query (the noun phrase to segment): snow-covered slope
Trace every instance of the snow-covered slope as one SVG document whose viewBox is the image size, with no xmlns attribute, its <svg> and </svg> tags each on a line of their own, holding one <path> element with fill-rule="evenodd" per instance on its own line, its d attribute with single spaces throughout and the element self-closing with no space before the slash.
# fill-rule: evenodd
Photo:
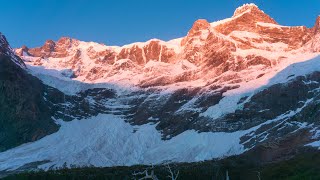
<svg viewBox="0 0 320 180">
<path fill-rule="evenodd" d="M 39 78 L 45 84 L 59 90 L 49 90 L 43 96 L 54 106 L 52 116 L 61 126 L 59 131 L 38 141 L 22 145 L 13 149 L 0 153 L 0 170 L 13 170 L 37 161 L 40 168 L 58 167 L 64 165 L 81 165 L 107 166 L 160 163 L 169 161 L 188 162 L 205 160 L 239 154 L 261 145 L 269 147 L 269 143 L 280 142 L 284 140 L 294 142 L 294 147 L 270 150 L 279 154 L 269 157 L 278 157 L 297 148 L 318 140 L 319 118 L 319 86 L 320 80 L 319 17 L 314 28 L 281 26 L 254 4 L 247 4 L 237 9 L 232 17 L 221 21 L 210 23 L 205 20 L 197 20 L 186 36 L 166 42 L 156 39 L 118 47 L 82 41 L 64 37 L 56 42 L 49 40 L 42 47 L 34 48 L 23 47 L 15 50 L 17 54 L 24 60 L 30 73 Z M 280 143 L 272 148 L 281 147 Z"/>
<path fill-rule="evenodd" d="M 231 155 L 240 153 L 244 150 L 243 146 L 239 144 L 241 135 L 247 132 L 223 133 L 198 133 L 192 130 L 183 133 L 167 141 L 162 141 L 160 133 L 156 130 L 154 125 L 148 124 L 140 126 L 132 126 L 126 123 L 119 117 L 111 115 L 100 115 L 87 119 L 68 122 L 60 122 L 62 126 L 58 132 L 31 144 L 27 144 L 1 154 L 0 159 L 1 163 L 0 170 L 14 170 L 22 165 L 38 161 L 50 161 L 52 162 L 42 164 L 41 167 L 46 168 L 53 166 L 61 166 L 66 162 L 68 166 L 73 164 L 74 165 L 86 166 L 90 165 L 99 166 L 111 166 L 160 163 L 166 161 L 191 162 L 220 157 L 226 155 Z"/>
<path fill-rule="evenodd" d="M 278 116 L 244 130 L 240 130 L 227 132 L 204 132 L 200 133 L 194 130 L 187 130 L 182 133 L 167 140 L 163 140 L 160 133 L 155 127 L 159 124 L 153 120 L 146 124 L 142 125 L 131 125 L 127 123 L 122 115 L 102 114 L 79 120 L 74 120 L 70 122 L 65 122 L 61 120 L 55 120 L 61 127 L 59 131 L 36 142 L 23 145 L 0 154 L 0 170 L 14 170 L 27 164 L 37 162 L 40 168 L 48 169 L 53 167 L 70 166 L 74 165 L 81 166 L 86 166 L 90 165 L 99 166 L 110 166 L 160 163 L 173 161 L 174 162 L 190 162 L 206 160 L 239 154 L 254 147 L 247 144 L 252 140 L 263 142 L 274 136 L 272 129 L 278 129 L 279 133 L 285 129 L 285 133 L 290 129 L 291 133 L 306 129 L 315 134 L 313 138 L 317 140 L 318 121 L 313 123 L 307 122 L 292 121 L 290 119 L 303 111 L 315 99 L 311 98 L 304 102 L 302 102 L 302 106 L 297 109 L 293 109 Z M 290 81 L 286 77 L 294 75 L 296 77 L 313 72 L 320 72 L 320 57 L 290 66 L 285 69 L 272 78 L 267 86 L 271 86 L 278 83 L 285 83 L 296 80 L 293 76 Z M 318 94 L 313 98 L 319 98 L 319 88 L 315 88 Z M 273 127 L 268 130 L 260 131 L 271 125 Z M 223 105 L 219 104 L 216 106 L 227 107 L 228 104 Z M 317 146 L 317 141 L 309 145 Z M 254 92 L 250 95 L 254 96 Z M 305 81 L 306 84 L 310 82 Z"/>
</svg>

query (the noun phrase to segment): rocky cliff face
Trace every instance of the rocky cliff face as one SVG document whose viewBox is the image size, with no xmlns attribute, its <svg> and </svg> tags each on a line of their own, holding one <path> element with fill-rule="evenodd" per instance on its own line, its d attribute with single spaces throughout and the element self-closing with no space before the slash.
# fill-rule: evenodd
<svg viewBox="0 0 320 180">
<path fill-rule="evenodd" d="M 0 55 L 5 56 L 9 56 L 14 63 L 23 68 L 25 68 L 25 65 L 23 61 L 18 57 L 16 55 L 12 48 L 10 46 L 7 40 L 6 41 L 6 37 L 0 32 Z"/>
<path fill-rule="evenodd" d="M 4 36 L 0 35 L 0 121 L 1 125 L 0 130 L 0 151 L 3 151 L 29 141 L 35 141 L 58 130 L 58 127 L 51 118 L 51 111 L 44 98 L 44 86 L 41 81 L 25 72 L 25 65 L 20 58 L 15 56 Z"/>
<path fill-rule="evenodd" d="M 317 143 L 319 139 L 319 87 L 319 17 L 313 28 L 280 26 L 273 19 L 253 4 L 247 4 L 237 9 L 232 17 L 221 21 L 210 23 L 205 20 L 197 20 L 185 37 L 166 42 L 154 39 L 143 43 L 135 43 L 121 47 L 108 46 L 91 42 L 85 42 L 65 37 L 56 42 L 49 40 L 42 47 L 34 48 L 22 47 L 15 51 L 24 60 L 30 73 L 39 78 L 45 85 L 34 86 L 43 94 L 47 110 L 40 112 L 46 112 L 62 126 L 59 131 L 27 146 L 16 148 L 21 161 L 17 164 L 10 163 L 10 158 L 16 155 L 11 150 L 0 154 L 0 162 L 7 162 L 8 165 L 0 165 L 0 171 L 7 168 L 15 169 L 32 162 L 44 162 L 42 168 L 67 164 L 104 166 L 161 163 L 167 161 L 186 162 L 204 160 L 239 154 L 249 150 L 261 155 L 266 162 L 288 157 L 291 152 L 312 142 Z M 48 149 L 47 143 L 56 143 L 56 149 Z M 76 135 L 72 134 L 73 128 L 77 128 Z M 294 142 L 289 147 L 287 142 Z M 43 121 L 49 124 L 54 121 Z"/>
<path fill-rule="evenodd" d="M 313 28 L 312 29 L 313 34 L 312 39 L 309 43 L 308 41 L 308 47 L 314 52 L 319 52 L 320 50 L 320 42 L 319 44 L 320 40 L 320 16 L 318 16 L 315 24 Z"/>
</svg>

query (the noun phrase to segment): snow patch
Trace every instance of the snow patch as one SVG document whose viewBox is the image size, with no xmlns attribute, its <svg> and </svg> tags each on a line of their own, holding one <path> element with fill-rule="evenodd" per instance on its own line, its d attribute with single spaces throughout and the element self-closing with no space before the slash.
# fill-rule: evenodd
<svg viewBox="0 0 320 180">
<path fill-rule="evenodd" d="M 256 25 L 257 25 L 270 28 L 279 28 L 277 29 L 286 28 L 291 28 L 288 26 L 284 26 L 276 24 L 270 23 L 261 22 L 257 22 Z"/>
<path fill-rule="evenodd" d="M 319 141 L 315 141 L 306 145 L 307 146 L 309 146 L 317 148 L 320 150 L 320 139 Z"/>
<path fill-rule="evenodd" d="M 302 76 L 316 71 L 320 71 L 320 56 L 313 57 L 316 55 L 314 54 L 308 54 L 311 59 L 305 60 L 307 56 L 306 54 L 304 58 L 300 57 L 292 58 L 293 62 L 285 62 L 281 64 L 274 69 L 267 71 L 265 75 L 260 78 L 251 80 L 247 82 L 242 82 L 239 88 L 232 90 L 228 91 L 222 95 L 225 97 L 217 104 L 208 108 L 205 112 L 204 112 L 199 115 L 213 118 L 211 119 L 216 119 L 226 114 L 235 112 L 235 110 L 241 108 L 241 104 L 237 104 L 241 98 L 245 96 L 251 96 L 256 93 L 272 85 L 280 83 L 285 83 L 289 81 L 293 78 L 298 76 Z M 258 74 L 250 73 L 250 75 L 256 76 L 257 78 Z M 257 69 L 256 73 L 261 73 L 264 71 L 258 71 Z M 291 65 L 287 65 L 294 62 L 298 62 Z M 289 78 L 292 74 L 296 75 L 290 78 Z"/>
</svg>

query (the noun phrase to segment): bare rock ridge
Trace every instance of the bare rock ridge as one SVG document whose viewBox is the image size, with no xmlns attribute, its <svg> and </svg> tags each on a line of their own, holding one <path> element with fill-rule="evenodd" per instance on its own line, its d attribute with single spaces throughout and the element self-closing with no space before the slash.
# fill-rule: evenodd
<svg viewBox="0 0 320 180">
<path fill-rule="evenodd" d="M 189 31 L 186 37 L 185 36 L 181 42 L 181 46 L 184 46 L 187 42 L 188 41 L 194 36 L 198 36 L 201 35 L 201 31 L 204 30 L 208 30 L 210 29 L 210 25 L 208 21 L 204 19 L 200 19 L 196 21 L 195 22 L 192 27 Z"/>
<path fill-rule="evenodd" d="M 319 15 L 316 20 L 315 24 L 313 28 L 314 34 L 316 34 L 320 33 L 320 15 Z"/>
<path fill-rule="evenodd" d="M 116 52 L 108 50 L 106 50 L 103 52 L 94 52 L 94 49 L 87 49 L 93 59 L 97 54 L 104 56 L 105 61 L 106 60 L 112 61 L 120 59 L 131 59 L 139 64 L 143 64 L 147 63 L 147 61 L 151 59 L 156 60 L 167 62 L 174 54 L 173 50 L 161 44 L 161 41 L 157 40 L 152 40 L 144 45 L 133 44 L 135 45 L 122 48 L 120 52 Z M 23 47 L 23 51 L 27 53 L 31 56 L 38 57 L 44 57 L 42 58 L 50 57 L 59 58 L 71 56 L 74 52 L 67 51 L 78 46 L 79 48 L 79 42 L 78 40 L 66 37 L 63 37 L 56 42 L 48 39 L 42 47 L 35 48 L 31 48 Z M 21 55 L 22 51 L 17 54 Z"/>
<path fill-rule="evenodd" d="M 239 31 L 239 30 L 259 33 L 260 28 L 256 27 L 260 25 L 256 23 L 264 23 L 277 25 L 277 22 L 268 15 L 266 14 L 255 5 L 253 4 L 245 4 L 235 10 L 234 14 L 230 20 L 217 26 L 216 29 L 221 33 L 227 35 L 234 31 Z"/>
<path fill-rule="evenodd" d="M 314 52 L 320 52 L 320 15 L 319 15 L 316 20 L 316 22 L 313 28 L 311 29 L 313 34 L 312 38 L 310 42 L 308 42 L 308 47 Z"/>
<path fill-rule="evenodd" d="M 21 67 L 25 67 L 25 65 L 23 61 L 18 57 L 16 56 L 14 51 L 13 50 L 10 46 L 5 36 L 0 32 L 0 55 L 5 55 L 10 56 L 15 63 Z"/>
</svg>

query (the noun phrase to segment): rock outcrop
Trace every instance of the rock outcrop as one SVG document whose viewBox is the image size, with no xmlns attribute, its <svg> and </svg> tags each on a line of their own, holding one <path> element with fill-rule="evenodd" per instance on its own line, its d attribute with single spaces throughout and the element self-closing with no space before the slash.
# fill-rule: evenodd
<svg viewBox="0 0 320 180">
<path fill-rule="evenodd" d="M 39 140 L 41 138 L 58 130 L 58 127 L 51 118 L 52 112 L 44 97 L 44 90 L 45 86 L 37 78 L 32 76 L 25 71 L 25 67 L 21 59 L 12 55 L 15 53 L 9 51 L 10 49 L 3 35 L 1 35 L 0 54 L 0 133 L 0 152 L 5 150 L 27 142 Z"/>
</svg>

